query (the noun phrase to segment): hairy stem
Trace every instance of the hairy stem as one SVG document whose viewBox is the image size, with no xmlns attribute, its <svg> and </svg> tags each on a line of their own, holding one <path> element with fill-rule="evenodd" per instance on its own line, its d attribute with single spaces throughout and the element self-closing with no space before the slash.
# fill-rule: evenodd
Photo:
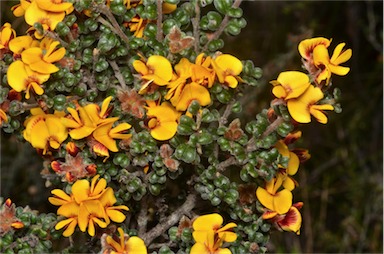
<svg viewBox="0 0 384 254">
<path fill-rule="evenodd" d="M 230 114 L 232 111 L 233 106 L 235 103 L 234 99 L 233 101 L 232 101 L 228 104 L 227 105 L 225 110 L 222 116 L 219 121 L 219 128 L 224 126 L 228 121 L 228 118 Z"/>
<path fill-rule="evenodd" d="M 108 61 L 114 71 L 115 75 L 115 76 L 119 82 L 122 88 L 124 89 L 128 88 L 127 87 L 125 83 L 125 81 L 120 71 L 119 67 L 115 61 Z"/>
<path fill-rule="evenodd" d="M 218 30 L 212 34 L 210 34 L 208 41 L 205 45 L 203 49 L 203 51 L 206 51 L 210 42 L 220 37 L 221 33 L 222 34 L 230 19 L 230 17 L 226 14 Z M 240 5 L 242 1 L 243 0 L 235 0 L 232 6 L 232 8 L 238 8 Z"/>
<path fill-rule="evenodd" d="M 200 7 L 197 0 L 195 2 L 195 16 L 192 20 L 193 31 L 193 35 L 195 40 L 194 42 L 194 46 L 195 52 L 199 52 L 200 44 L 200 31 L 199 27 L 200 17 Z"/>
<path fill-rule="evenodd" d="M 162 42 L 163 38 L 162 20 L 162 8 L 163 0 L 157 0 L 157 29 L 156 38 L 158 42 Z"/>
<path fill-rule="evenodd" d="M 105 15 L 111 23 L 109 27 L 127 44 L 129 43 L 129 39 L 127 35 L 123 32 L 119 24 L 115 18 L 113 14 L 108 7 L 104 4 L 101 4 L 97 6 L 97 7 L 101 13 Z M 104 22 L 102 18 L 100 17 L 97 18 L 97 19 Z M 112 26 L 113 28 L 113 29 L 111 28 Z"/>
<path fill-rule="evenodd" d="M 195 207 L 196 203 L 196 195 L 194 194 L 189 194 L 184 203 L 184 204 L 164 220 L 164 222 L 159 224 L 148 232 L 142 236 L 142 238 L 147 246 L 149 246 L 152 241 L 154 240 L 179 221 L 183 215 L 188 213 Z"/>
</svg>

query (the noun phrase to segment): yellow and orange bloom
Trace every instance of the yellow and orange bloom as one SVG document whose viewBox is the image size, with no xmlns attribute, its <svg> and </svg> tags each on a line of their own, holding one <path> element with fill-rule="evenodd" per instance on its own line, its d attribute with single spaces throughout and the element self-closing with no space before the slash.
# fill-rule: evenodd
<svg viewBox="0 0 384 254">
<path fill-rule="evenodd" d="M 60 44 L 60 43 L 49 38 L 44 38 L 40 44 L 40 47 L 33 47 L 26 49 L 21 53 L 22 61 L 26 64 L 33 70 L 40 73 L 45 74 L 50 74 L 58 71 L 60 69 L 52 63 L 62 60 L 66 52 L 65 48 L 61 47 L 62 48 L 57 48 Z"/>
<path fill-rule="evenodd" d="M 228 248 L 220 248 L 224 242 L 234 242 L 237 238 L 237 234 L 232 229 L 238 226 L 235 223 L 231 222 L 222 227 L 223 219 L 221 215 L 215 213 L 201 216 L 194 220 L 192 226 L 194 230 L 193 233 L 193 237 L 196 242 L 192 247 L 191 252 L 192 254 L 205 253 L 209 254 L 214 253 L 218 253 L 222 254 L 231 253 Z"/>
<path fill-rule="evenodd" d="M 302 95 L 297 98 L 292 99 L 287 102 L 288 111 L 294 120 L 300 123 L 309 123 L 311 120 L 311 115 L 315 117 L 317 121 L 321 123 L 326 124 L 328 120 L 327 117 L 323 111 L 326 110 L 332 110 L 335 108 L 329 104 L 317 104 L 324 96 L 324 95 L 320 88 L 311 85 Z"/>
<path fill-rule="evenodd" d="M 241 78 L 237 76 L 242 72 L 243 66 L 240 60 L 233 56 L 228 54 L 222 54 L 213 59 L 211 63 L 220 83 L 225 84 L 232 88 L 236 88 L 240 79 Z"/>
<path fill-rule="evenodd" d="M 300 42 L 298 48 L 300 54 L 302 58 L 308 61 L 312 62 L 313 60 L 313 52 L 316 47 L 320 45 L 322 45 L 326 48 L 328 48 L 331 42 L 331 40 L 321 37 L 318 37 L 314 38 L 306 39 Z"/>
<path fill-rule="evenodd" d="M 289 150 L 288 146 L 281 140 L 274 144 L 276 148 L 282 156 L 290 158 L 289 159 L 287 167 L 288 168 L 283 168 L 279 165 L 280 168 L 278 177 L 283 177 L 283 187 L 288 190 L 292 191 L 297 185 L 296 181 L 292 178 L 289 176 L 292 176 L 296 174 L 299 168 L 300 162 L 300 161 L 297 155 Z"/>
<path fill-rule="evenodd" d="M 178 111 L 186 111 L 190 104 L 194 100 L 199 102 L 200 106 L 205 106 L 210 104 L 211 103 L 211 99 L 209 91 L 205 87 L 194 82 L 185 85 L 182 90 L 178 98 L 178 100 L 175 99 L 178 97 L 173 97 L 171 100 L 172 103 Z"/>
<path fill-rule="evenodd" d="M 1 27 L 0 32 L 0 50 L 7 49 L 8 49 L 10 40 L 11 40 L 16 37 L 16 33 L 14 29 L 13 30 L 10 23 L 6 23 Z"/>
<path fill-rule="evenodd" d="M 58 149 L 63 141 L 65 141 L 68 135 L 66 127 L 61 123 L 60 116 L 53 114 L 46 114 L 40 110 L 31 110 L 32 116 L 27 119 L 24 123 L 25 129 L 23 132 L 24 139 L 31 143 L 32 146 L 37 149 L 42 149 L 44 155 L 50 149 L 48 148 Z"/>
<path fill-rule="evenodd" d="M 26 35 L 22 36 L 18 36 L 12 39 L 9 43 L 9 48 L 14 54 L 14 58 L 19 58 L 22 52 L 26 49 L 34 47 L 39 47 L 40 42 L 36 40 L 34 40 L 32 36 Z"/>
<path fill-rule="evenodd" d="M 293 196 L 291 192 L 287 189 L 279 190 L 282 185 L 283 181 L 283 177 L 277 177 L 266 183 L 265 189 L 259 186 L 256 191 L 256 195 L 259 201 L 262 205 L 268 209 L 277 213 L 278 214 L 283 214 L 287 213 L 292 205 Z"/>
<path fill-rule="evenodd" d="M 108 123 L 101 125 L 95 129 L 93 133 L 93 137 L 100 143 L 106 147 L 111 151 L 113 152 L 117 152 L 118 150 L 115 139 L 128 139 L 132 136 L 131 134 L 123 133 L 131 128 L 131 125 L 127 123 L 122 123 L 113 128 L 112 129 L 113 123 L 113 122 L 109 123 Z"/>
<path fill-rule="evenodd" d="M 43 74 L 32 70 L 28 65 L 21 61 L 17 60 L 10 65 L 7 71 L 7 77 L 8 83 L 16 92 L 26 91 L 25 98 L 28 99 L 30 98 L 30 91 L 32 90 L 35 94 L 40 95 L 44 94 L 44 90 L 41 85 L 48 80 L 50 76 L 49 74 Z"/>
<path fill-rule="evenodd" d="M 172 78 L 173 74 L 172 66 L 168 59 L 162 56 L 154 55 L 149 57 L 147 61 L 145 62 L 141 60 L 136 60 L 133 62 L 133 66 L 136 71 L 141 74 L 141 79 L 147 81 L 151 81 L 155 84 L 161 86 L 167 85 Z"/>
<path fill-rule="evenodd" d="M 302 217 L 299 211 L 299 209 L 303 206 L 303 202 L 299 202 L 292 205 L 286 214 L 280 215 L 276 213 L 278 212 L 267 210 L 262 216 L 262 218 L 270 221 L 277 224 L 282 230 L 296 233 L 298 235 L 300 234 L 300 230 L 302 222 Z"/>
<path fill-rule="evenodd" d="M 95 236 L 96 225 L 104 229 L 111 221 L 120 222 L 124 221 L 125 215 L 119 211 L 122 210 L 128 210 L 128 207 L 124 206 L 112 206 L 117 202 L 112 189 L 108 187 L 105 179 L 99 179 L 99 174 L 92 178 L 91 184 L 87 179 L 78 180 L 73 184 L 71 190 L 72 192 L 70 196 L 64 192 L 57 189 L 51 192 L 56 196 L 49 198 L 49 202 L 56 206 L 60 206 L 57 212 L 58 215 L 61 215 L 68 218 L 57 223 L 55 227 L 58 230 L 65 227 L 66 228 L 63 235 L 67 237 L 72 235 L 77 225 L 82 232 L 88 231 L 88 235 Z"/>
<path fill-rule="evenodd" d="M 119 241 L 113 240 L 115 239 L 111 236 L 104 234 L 103 233 L 101 244 L 102 242 L 102 248 L 101 253 L 106 254 L 115 254 L 119 253 L 134 254 L 147 254 L 147 249 L 143 240 L 140 238 L 136 236 L 131 236 L 131 237 L 124 233 L 123 229 L 121 228 L 116 229 L 118 230 L 120 237 L 119 236 Z"/>
<path fill-rule="evenodd" d="M 147 116 L 149 120 L 147 125 L 150 130 L 151 136 L 157 140 L 161 141 L 171 139 L 175 135 L 177 131 L 178 121 L 180 114 L 172 105 L 167 102 L 163 102 L 161 105 L 157 105 L 155 101 L 147 101 L 148 106 L 147 109 Z"/>
<path fill-rule="evenodd" d="M 273 86 L 272 92 L 277 98 L 281 98 L 287 100 L 298 97 L 305 92 L 306 89 L 310 86 L 309 77 L 305 74 L 301 72 L 295 71 L 287 71 L 279 74 L 278 79 L 270 82 Z"/>
<path fill-rule="evenodd" d="M 324 80 L 328 84 L 332 73 L 340 76 L 344 76 L 349 72 L 350 68 L 349 67 L 339 66 L 350 59 L 352 55 L 352 49 L 343 50 L 345 43 L 340 43 L 335 49 L 331 58 L 329 58 L 328 50 L 322 45 L 317 46 L 314 50 L 313 55 L 314 65 L 318 67 L 320 71 L 316 79 L 317 83 L 319 83 Z"/>
</svg>

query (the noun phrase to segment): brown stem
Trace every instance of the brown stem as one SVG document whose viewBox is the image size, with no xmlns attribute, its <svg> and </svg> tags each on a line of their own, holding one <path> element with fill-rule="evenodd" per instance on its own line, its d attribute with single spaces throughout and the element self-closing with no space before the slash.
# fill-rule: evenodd
<svg viewBox="0 0 384 254">
<path fill-rule="evenodd" d="M 104 4 L 101 4 L 97 6 L 100 12 L 106 16 L 111 23 L 107 26 L 112 30 L 127 44 L 129 43 L 129 39 L 127 35 L 123 32 L 120 26 L 116 20 L 114 16 L 108 7 Z M 107 24 L 106 20 L 99 16 L 97 19 L 101 23 L 105 25 Z"/>
<path fill-rule="evenodd" d="M 227 105 L 225 110 L 222 116 L 219 121 L 219 127 L 223 127 L 228 121 L 228 118 L 232 110 L 233 104 L 234 106 L 235 101 L 234 100 L 228 104 Z"/>
<path fill-rule="evenodd" d="M 148 232 L 142 236 L 142 238 L 147 246 L 149 246 L 152 241 L 161 235 L 172 226 L 178 222 L 181 218 L 184 215 L 188 213 L 195 207 L 196 203 L 196 195 L 194 194 L 189 194 L 186 200 L 182 206 L 178 208 L 178 209 L 165 219 L 163 223 L 159 224 Z"/>
<path fill-rule="evenodd" d="M 220 37 L 220 36 L 223 32 L 229 21 L 230 17 L 226 14 L 218 30 L 209 36 L 208 42 L 205 45 L 203 49 L 203 51 L 206 51 L 209 43 L 214 40 Z M 232 8 L 238 8 L 240 5 L 242 1 L 243 0 L 235 0 L 232 6 Z"/>
<path fill-rule="evenodd" d="M 195 16 L 192 20 L 193 31 L 194 41 L 194 46 L 195 52 L 199 52 L 200 40 L 200 31 L 199 27 L 200 17 L 200 7 L 198 1 L 196 0 L 195 3 Z"/>
<path fill-rule="evenodd" d="M 221 172 L 225 171 L 226 168 L 232 165 L 236 165 L 237 163 L 237 159 L 236 161 L 235 157 L 231 157 L 226 160 L 219 163 L 216 168 L 217 168 L 217 170 Z"/>
<path fill-rule="evenodd" d="M 141 209 L 139 213 L 137 222 L 138 224 L 138 234 L 140 235 L 144 235 L 146 231 L 147 225 L 147 219 L 148 203 L 148 199 L 147 197 L 143 197 L 141 201 Z"/>
<path fill-rule="evenodd" d="M 125 83 L 125 81 L 120 71 L 119 67 L 115 61 L 108 61 L 114 71 L 115 75 L 115 76 L 119 82 L 122 88 L 124 89 L 128 88 L 127 87 Z"/>
<path fill-rule="evenodd" d="M 162 20 L 163 11 L 162 9 L 162 5 L 163 1 L 161 0 L 157 0 L 157 29 L 156 38 L 158 42 L 162 42 L 163 38 Z"/>
</svg>

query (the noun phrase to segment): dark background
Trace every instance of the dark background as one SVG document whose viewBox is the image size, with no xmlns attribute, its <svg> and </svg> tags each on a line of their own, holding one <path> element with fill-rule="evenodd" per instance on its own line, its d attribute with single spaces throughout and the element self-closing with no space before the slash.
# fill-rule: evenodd
<svg viewBox="0 0 384 254">
<path fill-rule="evenodd" d="M 383 253 L 383 247 L 383 53 L 383 1 L 244 1 L 241 6 L 248 24 L 238 37 L 225 36 L 226 46 L 222 51 L 236 55 L 240 59 L 252 59 L 255 64 L 263 69 L 262 89 L 249 90 L 244 98 L 243 122 L 253 118 L 260 109 L 268 106 L 272 97 L 269 81 L 275 79 L 281 71 L 302 69 L 297 46 L 302 39 L 320 36 L 332 39 L 331 52 L 338 43 L 346 42 L 346 48 L 352 48 L 352 58 L 342 65 L 351 67 L 350 73 L 344 77 L 333 76 L 333 85 L 342 90 L 342 114 L 329 113 L 329 124 L 323 125 L 314 121 L 310 124 L 302 126 L 303 139 L 296 145 L 308 149 L 313 157 L 301 166 L 296 178 L 300 185 L 294 192 L 294 201 L 304 201 L 302 230 L 300 237 L 290 233 L 272 232 L 269 252 L 310 253 Z M 50 212 L 46 205 L 49 194 L 39 173 L 42 168 L 41 161 L 29 144 L 18 143 L 14 137 L 1 134 L 1 197 L 11 197 L 16 204 L 22 206 L 27 205 L 42 212 Z M 17 1 L 1 1 L 2 24 L 12 18 L 8 6 L 15 5 Z"/>
</svg>

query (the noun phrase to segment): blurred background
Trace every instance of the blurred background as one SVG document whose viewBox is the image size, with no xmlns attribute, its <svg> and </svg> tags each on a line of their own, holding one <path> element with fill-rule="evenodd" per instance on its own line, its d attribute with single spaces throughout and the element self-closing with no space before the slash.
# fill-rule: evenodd
<svg viewBox="0 0 384 254">
<path fill-rule="evenodd" d="M 351 67 L 350 73 L 344 77 L 333 76 L 333 85 L 342 91 L 342 114 L 329 113 L 329 122 L 326 126 L 316 122 L 302 126 L 303 138 L 296 146 L 308 149 L 313 157 L 302 165 L 296 178 L 300 186 L 294 192 L 294 200 L 305 202 L 302 211 L 303 223 L 300 237 L 289 233 L 272 232 L 269 253 L 383 253 L 383 1 L 244 1 L 241 6 L 248 24 L 238 37 L 225 36 L 226 46 L 222 51 L 236 55 L 240 59 L 250 59 L 264 70 L 260 88 L 251 90 L 245 94 L 242 122 L 252 119 L 261 108 L 268 107 L 273 96 L 268 81 L 276 79 L 280 71 L 293 70 L 302 70 L 297 45 L 303 39 L 319 36 L 332 39 L 331 52 L 338 43 L 346 42 L 346 48 L 351 48 L 353 52 L 351 60 L 342 65 Z M 51 212 L 52 207 L 47 207 L 47 192 L 40 174 L 42 168 L 41 161 L 29 144 L 17 143 L 17 138 L 1 133 L 1 197 L 10 197 L 19 206 L 28 206 L 41 212 Z M 2 23 L 13 19 L 8 6 L 15 5 L 16 1 L 1 1 Z"/>
</svg>

